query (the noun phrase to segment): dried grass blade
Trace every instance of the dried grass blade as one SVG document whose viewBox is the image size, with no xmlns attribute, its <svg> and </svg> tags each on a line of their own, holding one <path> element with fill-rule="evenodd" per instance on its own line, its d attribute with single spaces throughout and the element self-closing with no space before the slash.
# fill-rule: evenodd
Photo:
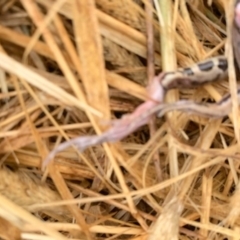
<svg viewBox="0 0 240 240">
<path fill-rule="evenodd" d="M 101 113 L 88 105 L 85 103 L 80 101 L 76 98 L 66 92 L 54 84 L 50 82 L 45 78 L 41 76 L 15 60 L 9 57 L 5 54 L 1 52 L 0 53 L 0 67 L 9 72 L 16 75 L 21 78 L 25 79 L 27 82 L 54 97 L 60 101 L 67 105 L 74 106 L 75 106 L 85 111 L 88 111 L 98 116 L 101 116 Z"/>
<path fill-rule="evenodd" d="M 75 33 L 75 38 L 81 62 L 82 69 L 81 70 L 81 76 L 86 92 L 88 101 L 90 102 L 92 106 L 102 112 L 104 117 L 105 118 L 109 119 L 110 115 L 109 99 L 108 94 L 108 88 L 105 76 L 105 71 L 103 55 L 101 40 L 99 33 L 99 28 L 97 19 L 96 14 L 95 5 L 93 0 L 83 1 L 75 0 L 74 4 L 72 5 L 73 9 L 73 21 Z"/>
<path fill-rule="evenodd" d="M 146 90 L 145 88 L 137 84 L 122 76 L 112 72 L 106 70 L 106 79 L 109 85 L 115 88 L 132 95 L 140 99 L 145 100 L 147 99 Z M 2 39 L 15 44 L 18 46 L 25 47 L 28 45 L 31 39 L 29 37 L 22 34 L 6 28 L 2 26 L 0 26 L 0 39 Z M 33 50 L 37 52 L 39 54 L 55 61 L 56 59 L 47 45 L 39 41 L 33 46 Z M 69 64 L 72 64 L 70 60 L 66 58 L 67 59 Z"/>
<path fill-rule="evenodd" d="M 34 216 L 26 210 L 15 204 L 2 195 L 0 195 L 0 216 L 10 221 L 10 222 L 14 222 L 16 225 L 20 223 L 25 223 L 41 229 L 42 232 L 56 239 L 62 240 L 66 240 L 68 238 L 66 238 L 61 234 L 57 231 L 50 227 L 45 223 Z"/>
</svg>

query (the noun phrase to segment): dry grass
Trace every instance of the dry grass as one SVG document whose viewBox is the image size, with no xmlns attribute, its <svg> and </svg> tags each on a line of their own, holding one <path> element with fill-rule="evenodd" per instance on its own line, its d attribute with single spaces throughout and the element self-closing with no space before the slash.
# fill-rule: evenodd
<svg viewBox="0 0 240 240">
<path fill-rule="evenodd" d="M 148 98 L 146 91 L 147 77 L 147 60 L 146 39 L 147 27 L 144 3 L 149 4 L 149 0 L 96 0 L 96 7 L 93 0 L 35 0 L 8 1 L 2 0 L 0 4 L 0 83 L 1 87 L 0 136 L 1 167 L 0 174 L 0 237 L 7 239 L 45 239 L 43 233 L 54 239 L 166 239 L 239 239 L 240 214 L 239 159 L 238 105 L 234 105 L 234 114 L 221 120 L 200 118 L 176 112 L 167 115 L 165 119 L 156 119 L 157 131 L 153 127 L 150 136 L 147 125 L 118 143 L 98 145 L 80 153 L 72 149 L 59 153 L 45 173 L 41 169 L 42 162 L 49 152 L 61 142 L 79 136 L 101 134 L 107 127 L 108 121 L 133 111 L 137 105 Z M 224 54 L 224 45 L 231 30 L 230 23 L 226 27 L 225 8 L 231 10 L 232 1 L 213 0 L 212 6 L 205 5 L 199 0 L 177 1 L 161 0 L 160 12 L 154 10 L 155 70 L 173 70 L 178 66 L 182 67 L 215 55 Z M 227 92 L 235 93 L 234 74 L 231 70 L 230 79 L 192 90 L 172 91 L 167 94 L 166 101 L 177 101 L 180 97 L 197 101 L 218 100 Z M 230 62 L 232 58 L 231 44 L 228 40 L 226 53 Z M 231 18 L 232 11 L 228 11 L 227 18 Z M 160 26 L 158 18 L 162 20 Z"/>
</svg>

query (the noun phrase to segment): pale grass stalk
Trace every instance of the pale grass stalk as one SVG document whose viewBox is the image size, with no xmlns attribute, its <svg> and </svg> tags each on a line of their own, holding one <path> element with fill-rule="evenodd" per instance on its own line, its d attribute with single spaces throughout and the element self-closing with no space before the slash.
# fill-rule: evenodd
<svg viewBox="0 0 240 240">
<path fill-rule="evenodd" d="M 172 20 L 172 1 L 166 0 L 160 0 L 155 2 L 158 7 L 159 5 L 159 21 L 163 20 L 160 24 L 161 39 L 160 39 L 162 58 L 162 71 L 171 71 L 176 69 L 175 38 L 174 40 L 175 33 L 174 35 L 175 29 Z M 178 219 L 183 208 L 180 203 L 176 200 L 175 202 L 170 201 L 163 207 L 162 214 L 158 217 L 157 221 L 153 223 L 150 229 L 150 233 L 147 239 L 154 240 L 158 238 L 160 233 L 163 239 L 178 239 Z M 170 177 L 178 176 L 179 172 L 178 167 L 177 150 L 173 144 L 173 140 L 170 135 L 168 141 L 169 151 L 168 156 L 169 154 Z M 170 92 L 166 96 L 166 100 L 171 102 L 178 100 L 178 94 L 177 90 Z M 174 120 L 177 114 L 168 114 L 168 121 Z M 171 210 L 175 209 L 175 214 L 172 214 Z M 172 199 L 175 198 L 172 194 Z M 168 207 L 170 203 L 171 207 Z M 176 211 L 177 208 L 180 211 Z"/>
<path fill-rule="evenodd" d="M 239 113 L 239 107 L 237 89 L 237 80 L 236 76 L 234 60 L 233 45 L 233 41 L 235 41 L 234 37 L 232 33 L 234 30 L 233 24 L 234 20 L 235 12 L 234 6 L 236 1 L 234 0 L 230 0 L 228 4 L 225 5 L 225 9 L 227 22 L 227 33 L 228 37 L 226 43 L 226 50 L 225 50 L 228 62 L 229 83 L 232 103 L 232 117 L 234 129 L 235 136 L 239 144 L 240 144 L 240 132 Z M 236 38 L 239 38 L 237 34 L 236 33 Z M 239 54 L 239 50 L 238 52 L 235 54 Z"/>
<path fill-rule="evenodd" d="M 65 240 L 68 238 L 66 238 L 61 234 L 55 230 L 50 227 L 46 226 L 46 224 L 34 216 L 30 213 L 18 206 L 4 197 L 5 196 L 0 195 L 0 215 L 8 220 L 17 226 L 21 228 L 21 225 L 23 225 L 26 223 L 30 225 L 32 225 L 39 229 L 44 233 L 54 238 L 61 240 Z"/>
</svg>

